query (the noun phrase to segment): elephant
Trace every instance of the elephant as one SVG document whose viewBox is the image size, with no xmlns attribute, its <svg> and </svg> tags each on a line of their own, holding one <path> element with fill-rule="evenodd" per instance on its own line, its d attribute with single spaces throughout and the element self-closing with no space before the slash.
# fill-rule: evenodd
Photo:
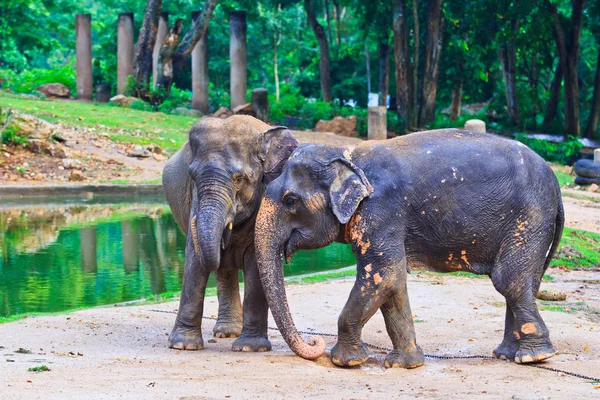
<svg viewBox="0 0 600 400">
<path fill-rule="evenodd" d="M 190 129 L 188 142 L 167 162 L 163 172 L 163 187 L 168 203 L 179 226 L 187 234 L 184 273 L 180 303 L 174 327 L 168 339 L 168 347 L 186 350 L 201 350 L 204 346 L 201 328 L 205 291 L 209 274 L 214 271 L 217 279 L 217 292 L 219 305 L 218 318 L 212 333 L 217 337 L 238 337 L 232 344 L 232 351 L 267 351 L 272 348 L 267 336 L 268 309 L 258 274 L 254 246 L 255 219 L 266 184 L 278 176 L 283 165 L 298 143 L 286 127 L 272 127 L 250 116 L 235 115 L 225 119 L 203 118 Z M 244 270 L 244 307 L 240 303 L 238 270 Z"/>
<path fill-rule="evenodd" d="M 388 140 L 364 142 L 356 146 L 302 145 L 293 152 L 279 177 L 270 183 L 262 200 L 256 223 L 255 241 L 259 272 L 271 312 L 287 344 L 298 356 L 313 360 L 325 352 L 325 342 L 318 335 L 305 342 L 297 332 L 287 303 L 282 274 L 282 257 L 289 262 L 296 250 L 320 248 L 334 242 L 350 243 L 357 260 L 356 280 L 338 321 L 338 341 L 331 350 L 332 363 L 342 367 L 361 365 L 368 357 L 366 346 L 361 340 L 361 329 L 379 308 L 394 348 L 385 358 L 385 367 L 416 368 L 424 363 L 424 354 L 417 344 L 407 290 L 407 274 L 411 268 L 423 268 L 441 272 L 466 271 L 490 276 L 495 289 L 507 299 L 503 342 L 492 352 L 495 357 L 522 363 L 539 362 L 556 354 L 548 330 L 537 309 L 535 299 L 542 277 L 558 247 L 564 224 L 564 214 L 559 184 L 553 172 L 543 159 L 521 143 L 494 135 L 455 129 L 443 129 L 416 133 Z"/>
</svg>

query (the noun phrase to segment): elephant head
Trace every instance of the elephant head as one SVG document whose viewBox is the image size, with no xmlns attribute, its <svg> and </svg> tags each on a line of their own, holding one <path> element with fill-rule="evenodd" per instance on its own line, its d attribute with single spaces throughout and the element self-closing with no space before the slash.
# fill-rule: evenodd
<svg viewBox="0 0 600 400">
<path fill-rule="evenodd" d="M 310 345 L 304 342 L 295 328 L 289 309 L 283 284 L 283 271 L 282 256 L 289 262 L 297 249 L 311 249 L 323 247 L 336 240 L 345 241 L 342 227 L 348 223 L 363 199 L 369 196 L 373 190 L 364 173 L 349 160 L 343 156 L 343 149 L 312 145 L 298 147 L 291 156 L 279 177 L 269 184 L 263 198 L 256 222 L 255 244 L 259 270 L 264 290 L 274 318 L 286 342 L 297 355 L 307 359 L 316 359 L 325 352 L 325 343 L 321 337 L 312 337 Z"/>
<path fill-rule="evenodd" d="M 179 162 L 181 166 L 172 168 L 172 172 L 163 174 L 163 180 L 167 198 L 182 195 L 168 192 L 177 188 L 168 180 L 182 178 L 175 176 L 176 171 L 186 169 L 187 181 L 187 195 L 187 220 L 179 223 L 185 231 L 191 232 L 195 252 L 200 261 L 200 265 L 207 271 L 214 271 L 220 266 L 221 252 L 229 247 L 233 228 L 244 224 L 255 216 L 266 184 L 279 175 L 284 164 L 293 150 L 297 147 L 297 142 L 286 127 L 270 128 L 267 124 L 248 116 L 233 116 L 227 119 L 203 118 L 190 130 L 187 156 L 181 156 Z"/>
</svg>

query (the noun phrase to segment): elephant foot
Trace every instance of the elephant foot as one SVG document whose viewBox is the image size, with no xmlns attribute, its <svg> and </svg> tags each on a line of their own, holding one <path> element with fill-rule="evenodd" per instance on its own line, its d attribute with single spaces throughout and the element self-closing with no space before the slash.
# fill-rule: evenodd
<svg viewBox="0 0 600 400">
<path fill-rule="evenodd" d="M 243 352 L 265 352 L 271 350 L 271 344 L 269 340 L 265 337 L 249 336 L 242 335 L 235 340 L 232 344 L 232 351 Z"/>
<path fill-rule="evenodd" d="M 171 348 L 181 350 L 202 350 L 204 347 L 202 335 L 200 329 L 191 329 L 181 328 L 175 327 L 169 336 L 168 342 L 168 346 Z"/>
<path fill-rule="evenodd" d="M 237 322 L 220 322 L 218 320 L 213 329 L 213 335 L 218 338 L 235 338 L 240 336 L 242 329 L 242 325 L 241 321 Z"/>
<path fill-rule="evenodd" d="M 416 346 L 416 348 L 411 351 L 393 350 L 386 356 L 384 364 L 385 368 L 401 368 L 410 369 L 419 367 L 424 364 L 424 354 L 420 347 Z"/>
<path fill-rule="evenodd" d="M 507 360 L 514 360 L 517 352 L 519 348 L 519 341 L 503 341 L 493 352 L 493 357 L 498 359 Z"/>
<path fill-rule="evenodd" d="M 350 367 L 357 366 L 362 364 L 368 359 L 369 355 L 368 350 L 365 344 L 361 342 L 360 346 L 341 346 L 338 341 L 331 351 L 331 355 L 332 361 L 336 366 L 343 367 Z"/>
<path fill-rule="evenodd" d="M 515 363 L 536 363 L 544 360 L 549 358 L 553 356 L 557 353 L 555 349 L 548 338 L 534 343 L 527 343 L 521 342 L 519 349 L 516 353 L 514 359 Z"/>
</svg>

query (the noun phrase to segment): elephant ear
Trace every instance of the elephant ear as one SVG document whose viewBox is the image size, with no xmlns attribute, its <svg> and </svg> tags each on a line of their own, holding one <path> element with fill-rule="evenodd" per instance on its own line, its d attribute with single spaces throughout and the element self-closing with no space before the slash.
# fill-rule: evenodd
<svg viewBox="0 0 600 400">
<path fill-rule="evenodd" d="M 362 200 L 373 192 L 373 188 L 362 170 L 345 158 L 335 158 L 328 163 L 337 168 L 337 172 L 330 188 L 330 195 L 332 210 L 339 221 L 343 224 L 347 223 L 355 212 Z"/>
<path fill-rule="evenodd" d="M 285 164 L 291 154 L 298 146 L 298 142 L 292 135 L 288 128 L 283 126 L 276 126 L 264 132 L 263 140 L 264 146 L 264 157 L 263 161 L 264 175 L 264 179 L 265 183 L 269 183 L 280 175 Z"/>
</svg>

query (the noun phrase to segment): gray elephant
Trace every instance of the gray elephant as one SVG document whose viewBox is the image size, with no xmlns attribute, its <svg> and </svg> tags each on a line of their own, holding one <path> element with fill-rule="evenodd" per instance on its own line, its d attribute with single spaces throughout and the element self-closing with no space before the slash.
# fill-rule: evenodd
<svg viewBox="0 0 600 400">
<path fill-rule="evenodd" d="M 293 152 L 280 177 L 269 184 L 257 218 L 256 247 L 259 270 L 269 306 L 286 342 L 294 352 L 304 358 L 313 359 L 322 355 L 326 347 L 321 337 L 312 338 L 312 343 L 305 343 L 296 330 L 287 304 L 282 274 L 282 254 L 288 261 L 297 249 L 311 249 L 323 247 L 335 241 L 351 243 L 357 259 L 356 281 L 338 321 L 338 341 L 331 351 L 333 364 L 346 367 L 362 364 L 369 356 L 361 339 L 362 326 L 380 308 L 394 349 L 385 358 L 385 367 L 413 368 L 423 364 L 424 354 L 417 344 L 406 285 L 408 267 L 423 267 L 442 272 L 467 271 L 490 276 L 495 288 L 507 299 L 504 340 L 492 353 L 497 357 L 524 363 L 539 362 L 555 354 L 547 329 L 537 309 L 535 298 L 542 278 L 559 244 L 564 223 L 564 215 L 559 185 L 553 172 L 541 157 L 520 143 L 492 135 L 452 129 L 416 133 L 386 141 L 365 142 L 355 147 L 304 145 Z"/>
<path fill-rule="evenodd" d="M 276 177 L 291 153 L 297 146 L 297 142 L 285 127 L 270 128 L 267 124 L 249 116 L 233 116 L 227 119 L 203 118 L 190 130 L 188 142 L 167 163 L 163 172 L 163 185 L 165 194 L 177 223 L 187 235 L 183 284 L 179 309 L 174 327 L 169 337 L 169 346 L 176 349 L 199 350 L 204 347 L 201 328 L 205 290 L 210 272 L 216 272 L 219 307 L 218 320 L 212 332 L 218 337 L 237 337 L 232 346 L 233 351 L 267 351 L 272 348 L 267 336 L 268 309 L 258 274 L 254 249 L 254 233 L 255 219 L 266 184 Z M 240 304 L 238 272 L 241 268 L 244 274 L 244 307 Z"/>
</svg>

